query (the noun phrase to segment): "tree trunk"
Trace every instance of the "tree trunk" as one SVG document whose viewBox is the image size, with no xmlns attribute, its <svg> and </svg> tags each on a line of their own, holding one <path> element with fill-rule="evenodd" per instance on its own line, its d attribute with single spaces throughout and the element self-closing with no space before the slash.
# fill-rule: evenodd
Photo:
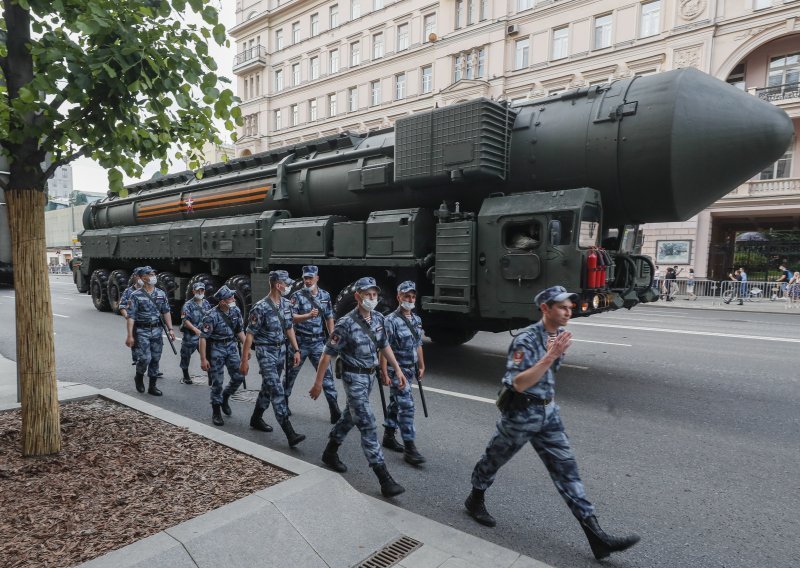
<svg viewBox="0 0 800 568">
<path fill-rule="evenodd" d="M 21 388 L 22 426 L 22 447 L 24 456 L 36 456 L 57 453 L 61 448 L 60 421 L 56 382 L 52 306 L 46 260 L 44 213 L 45 197 L 44 192 L 32 190 L 6 190 L 12 246 L 15 294 L 17 351 L 17 365 Z"/>
</svg>

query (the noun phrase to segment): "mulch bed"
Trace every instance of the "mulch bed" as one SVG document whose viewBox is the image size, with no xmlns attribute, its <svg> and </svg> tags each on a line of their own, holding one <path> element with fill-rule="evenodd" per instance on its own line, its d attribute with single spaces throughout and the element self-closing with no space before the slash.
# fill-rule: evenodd
<svg viewBox="0 0 800 568">
<path fill-rule="evenodd" d="M 0 413 L 0 567 L 11 568 L 27 566 L 68 567 L 90 560 L 289 478 L 289 474 L 256 459 L 144 414 L 103 399 L 61 404 L 62 449 L 61 454 L 39 458 L 22 458 L 20 438 L 21 414 L 19 410 Z"/>
</svg>

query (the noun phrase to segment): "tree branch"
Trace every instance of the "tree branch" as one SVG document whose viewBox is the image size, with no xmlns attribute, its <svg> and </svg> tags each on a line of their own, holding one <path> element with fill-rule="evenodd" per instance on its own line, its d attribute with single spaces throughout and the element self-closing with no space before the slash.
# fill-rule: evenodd
<svg viewBox="0 0 800 568">
<path fill-rule="evenodd" d="M 44 181 L 50 178 L 58 167 L 65 165 L 81 157 L 87 157 L 91 153 L 91 149 L 87 146 L 65 158 L 55 160 L 43 173 Z"/>
</svg>

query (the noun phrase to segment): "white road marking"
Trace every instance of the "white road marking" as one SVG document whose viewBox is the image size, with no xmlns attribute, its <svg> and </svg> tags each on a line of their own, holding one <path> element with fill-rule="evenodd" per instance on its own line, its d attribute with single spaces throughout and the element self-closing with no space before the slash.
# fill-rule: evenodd
<svg viewBox="0 0 800 568">
<path fill-rule="evenodd" d="M 581 339 L 577 339 L 573 337 L 571 341 L 580 342 L 601 344 L 617 346 L 632 347 L 632 344 L 620 343 L 607 342 L 601 341 L 597 341 Z"/>
<path fill-rule="evenodd" d="M 617 325 L 586 322 L 571 321 L 571 325 L 575 325 L 612 328 L 628 330 L 648 331 L 668 333 L 716 337 L 720 337 L 744 339 L 794 343 L 800 343 L 800 338 L 791 338 L 749 335 L 687 330 L 679 330 L 675 329 Z"/>
<path fill-rule="evenodd" d="M 15 296 L 11 295 L 3 295 L 2 297 L 6 298 L 15 299 Z"/>
<path fill-rule="evenodd" d="M 460 393 L 436 388 L 430 387 L 426 385 L 424 388 L 426 392 L 431 392 L 471 400 L 480 402 L 484 402 L 494 404 L 496 400 L 492 399 Z M 415 384 L 411 387 L 419 389 L 418 385 Z"/>
<path fill-rule="evenodd" d="M 55 317 L 66 318 L 70 318 L 70 316 L 58 314 L 56 313 L 51 314 Z"/>
<path fill-rule="evenodd" d="M 584 370 L 589 370 L 589 367 L 582 366 L 578 365 L 568 364 L 561 364 L 562 367 L 572 368 Z M 488 356 L 502 358 L 504 359 L 508 356 L 501 354 L 485 352 L 483 354 Z"/>
</svg>

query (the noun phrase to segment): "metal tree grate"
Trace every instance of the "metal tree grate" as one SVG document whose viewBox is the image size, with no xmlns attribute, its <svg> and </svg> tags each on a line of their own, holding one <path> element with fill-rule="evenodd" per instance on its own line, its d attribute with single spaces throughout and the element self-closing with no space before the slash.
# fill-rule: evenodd
<svg viewBox="0 0 800 568">
<path fill-rule="evenodd" d="M 423 545 L 422 543 L 410 537 L 404 536 L 385 546 L 374 554 L 369 558 L 356 566 L 356 568 L 388 568 L 396 564 L 405 558 L 412 552 Z"/>
</svg>

